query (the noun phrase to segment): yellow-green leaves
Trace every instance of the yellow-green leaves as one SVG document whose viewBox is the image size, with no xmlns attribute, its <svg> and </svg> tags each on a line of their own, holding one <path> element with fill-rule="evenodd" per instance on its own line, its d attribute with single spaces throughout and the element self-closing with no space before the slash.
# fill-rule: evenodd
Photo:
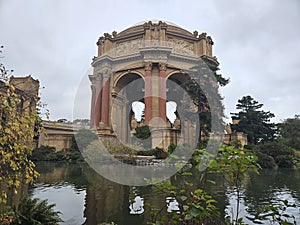
<svg viewBox="0 0 300 225">
<path fill-rule="evenodd" d="M 9 77 L 3 64 L 0 64 L 0 180 L 0 184 L 12 188 L 16 194 L 21 183 L 19 182 L 24 181 L 28 183 L 33 181 L 37 177 L 37 173 L 34 169 L 34 165 L 28 157 L 31 153 L 33 148 L 33 142 L 35 122 L 40 121 L 36 107 L 38 104 L 30 104 L 33 102 L 38 102 L 38 96 L 30 96 L 17 92 L 16 88 L 9 83 Z M 4 191 L 0 195 L 0 203 L 6 203 L 6 195 Z"/>
</svg>

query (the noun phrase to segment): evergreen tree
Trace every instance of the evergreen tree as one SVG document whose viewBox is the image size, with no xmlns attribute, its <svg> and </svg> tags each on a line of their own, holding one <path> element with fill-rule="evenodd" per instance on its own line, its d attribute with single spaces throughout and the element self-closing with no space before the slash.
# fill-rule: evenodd
<svg viewBox="0 0 300 225">
<path fill-rule="evenodd" d="M 238 104 L 236 105 L 236 109 L 241 110 L 237 113 L 231 113 L 233 119 L 238 120 L 238 124 L 232 124 L 231 126 L 233 131 L 239 132 L 243 132 L 247 135 L 248 139 L 248 143 L 254 144 L 258 144 L 267 141 L 271 141 L 275 139 L 276 135 L 276 125 L 269 120 L 274 117 L 273 113 L 263 111 L 261 109 L 263 105 L 259 103 L 250 96 L 245 96 L 241 98 L 243 99 L 238 100 Z"/>
<path fill-rule="evenodd" d="M 295 115 L 295 117 L 286 119 L 283 123 L 279 124 L 279 128 L 281 137 L 283 142 L 290 147 L 291 147 L 297 150 L 300 150 L 300 117 L 299 115 Z"/>
</svg>

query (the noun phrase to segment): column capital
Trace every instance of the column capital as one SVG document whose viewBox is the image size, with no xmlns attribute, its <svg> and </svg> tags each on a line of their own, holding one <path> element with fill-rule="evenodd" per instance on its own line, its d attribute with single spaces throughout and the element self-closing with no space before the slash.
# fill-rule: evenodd
<svg viewBox="0 0 300 225">
<path fill-rule="evenodd" d="M 145 65 L 145 71 L 151 71 L 152 69 L 152 62 L 148 61 L 149 62 L 145 62 L 144 67 Z"/>
<path fill-rule="evenodd" d="M 103 78 L 110 78 L 112 74 L 112 73 L 111 69 L 106 68 L 101 71 L 101 76 L 102 74 Z"/>
<path fill-rule="evenodd" d="M 95 81 L 101 81 L 102 77 L 102 75 L 101 74 L 97 74 L 96 76 L 95 74 Z"/>
<path fill-rule="evenodd" d="M 159 70 L 162 71 L 166 71 L 167 65 L 166 63 L 159 63 Z"/>
</svg>

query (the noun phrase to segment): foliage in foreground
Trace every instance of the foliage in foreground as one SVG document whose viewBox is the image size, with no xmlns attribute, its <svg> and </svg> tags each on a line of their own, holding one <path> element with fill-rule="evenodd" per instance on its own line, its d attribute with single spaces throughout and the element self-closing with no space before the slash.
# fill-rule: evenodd
<svg viewBox="0 0 300 225">
<path fill-rule="evenodd" d="M 32 144 L 34 136 L 34 125 L 40 120 L 35 107 L 30 104 L 28 106 L 23 102 L 21 97 L 17 94 L 14 86 L 9 83 L 9 76 L 6 69 L 3 64 L 0 64 L 0 140 L 0 157 L 1 161 L 0 166 L 0 182 L 1 188 L 4 187 L 0 193 L 0 203 L 6 203 L 6 197 L 5 188 L 13 188 L 16 193 L 20 184 L 20 180 L 23 180 L 27 183 L 33 182 L 34 178 L 36 178 L 38 173 L 34 170 L 34 163 L 29 158 L 32 151 Z M 37 102 L 37 99 L 33 100 Z"/>
<path fill-rule="evenodd" d="M 5 213 L 1 214 L 0 219 L 0 224 L 15 225 L 58 225 L 59 222 L 63 222 L 59 216 L 60 212 L 54 211 L 53 206 L 54 208 L 55 204 L 48 204 L 47 200 L 40 200 L 36 198 L 32 199 L 28 198 L 24 198 L 19 204 L 17 208 L 16 206 L 13 210 L 10 210 Z"/>
<path fill-rule="evenodd" d="M 248 173 L 253 172 L 258 173 L 259 167 L 257 163 L 257 157 L 250 151 L 245 149 L 243 150 L 234 148 L 232 145 L 221 149 L 216 158 L 212 160 L 208 168 L 204 171 L 196 174 L 194 169 L 190 170 L 180 171 L 170 180 L 154 185 L 156 192 L 156 196 L 168 197 L 174 200 L 178 203 L 178 209 L 171 212 L 165 213 L 168 205 L 163 208 L 158 208 L 151 204 L 152 215 L 148 224 L 157 225 L 167 225 L 171 224 L 190 225 L 226 224 L 227 225 L 245 225 L 244 219 L 240 217 L 240 203 L 242 196 L 243 183 Z M 226 181 L 235 193 L 236 201 L 236 214 L 226 218 L 220 218 L 220 213 L 215 205 L 216 201 L 205 191 L 205 183 L 210 181 L 205 179 L 206 173 L 211 171 L 216 172 L 224 176 Z M 296 224 L 296 222 L 291 222 L 293 216 L 286 213 L 287 207 L 294 207 L 296 206 L 285 201 L 282 202 L 285 204 L 274 204 L 267 206 L 254 217 L 249 219 L 259 224 L 263 221 L 269 221 L 277 225 L 289 225 Z M 201 165 L 201 160 L 212 157 L 204 150 L 196 150 L 193 161 L 196 169 Z M 183 178 L 184 184 L 180 187 L 172 183 L 172 179 L 177 180 L 178 175 Z M 196 187 L 193 182 L 189 182 L 188 179 L 195 176 L 199 177 L 201 185 Z"/>
</svg>

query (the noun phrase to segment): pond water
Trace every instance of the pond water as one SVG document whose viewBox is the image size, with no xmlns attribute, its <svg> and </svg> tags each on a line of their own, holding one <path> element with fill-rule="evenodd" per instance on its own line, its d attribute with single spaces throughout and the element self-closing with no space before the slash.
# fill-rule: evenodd
<svg viewBox="0 0 300 225">
<path fill-rule="evenodd" d="M 61 212 L 61 216 L 64 221 L 62 225 L 96 225 L 105 222 L 109 222 L 113 221 L 119 225 L 146 224 L 146 221 L 151 217 L 148 202 L 152 205 L 160 206 L 169 202 L 166 211 L 176 210 L 178 207 L 176 200 L 166 196 L 164 198 L 155 196 L 151 196 L 152 190 L 151 186 L 145 187 L 134 187 L 117 184 L 110 181 L 97 174 L 94 170 L 84 164 L 51 163 L 41 162 L 36 164 L 40 175 L 35 185 L 29 189 L 29 196 L 44 199 L 48 199 L 48 203 L 56 203 L 55 209 Z M 243 198 L 241 202 L 240 212 L 240 216 L 246 218 L 246 216 L 253 215 L 260 208 L 266 204 L 279 202 L 286 199 L 291 203 L 295 203 L 298 207 L 288 208 L 287 212 L 295 216 L 298 225 L 300 222 L 300 170 L 281 169 L 276 171 L 266 170 L 261 171 L 260 175 L 250 174 L 243 184 L 244 188 L 242 192 Z M 224 216 L 234 214 L 236 203 L 233 190 L 228 187 L 220 175 L 212 174 L 209 179 L 215 180 L 217 184 L 209 185 L 209 190 L 218 202 L 218 207 Z M 180 185 L 181 181 L 173 181 L 175 185 Z M 245 219 L 248 224 L 252 224 L 250 220 Z M 192 182 L 197 182 L 197 178 Z"/>
</svg>

